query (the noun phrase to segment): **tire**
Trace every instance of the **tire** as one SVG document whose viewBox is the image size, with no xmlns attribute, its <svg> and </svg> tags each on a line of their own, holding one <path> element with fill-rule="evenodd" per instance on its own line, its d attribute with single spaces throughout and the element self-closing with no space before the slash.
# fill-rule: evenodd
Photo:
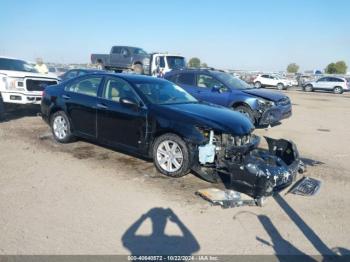
<svg viewBox="0 0 350 262">
<path fill-rule="evenodd" d="M 143 74 L 143 68 L 141 64 L 134 64 L 132 67 L 133 71 L 138 74 Z"/>
<path fill-rule="evenodd" d="M 248 106 L 236 106 L 238 107 L 234 107 L 233 110 L 238 112 L 244 115 L 249 119 L 252 124 L 255 124 L 255 120 L 253 112 Z"/>
<path fill-rule="evenodd" d="M 334 86 L 333 93 L 336 94 L 342 94 L 343 92 L 343 91 L 342 87 L 336 86 L 335 88 Z"/>
<path fill-rule="evenodd" d="M 163 174 L 170 177 L 176 178 L 184 176 L 190 172 L 191 168 L 191 157 L 190 152 L 186 144 L 183 139 L 176 135 L 171 133 L 167 133 L 156 138 L 154 142 L 152 151 L 153 159 L 154 164 L 158 171 Z"/>
<path fill-rule="evenodd" d="M 278 91 L 279 90 L 283 90 L 284 89 L 284 85 L 282 83 L 278 83 L 277 86 Z"/>
<path fill-rule="evenodd" d="M 71 126 L 68 118 L 66 114 L 62 111 L 57 111 L 59 112 L 54 113 L 51 118 L 50 124 L 53 135 L 56 141 L 60 143 L 68 143 L 72 141 L 73 141 L 74 137 L 72 134 L 71 130 Z"/>
<path fill-rule="evenodd" d="M 5 107 L 0 93 L 0 121 L 4 120 L 5 114 Z"/>
<path fill-rule="evenodd" d="M 313 90 L 313 86 L 311 85 L 307 85 L 304 87 L 304 91 L 307 92 L 312 92 Z"/>
<path fill-rule="evenodd" d="M 262 87 L 261 82 L 258 81 L 254 83 L 254 86 L 257 88 L 261 88 Z"/>
</svg>

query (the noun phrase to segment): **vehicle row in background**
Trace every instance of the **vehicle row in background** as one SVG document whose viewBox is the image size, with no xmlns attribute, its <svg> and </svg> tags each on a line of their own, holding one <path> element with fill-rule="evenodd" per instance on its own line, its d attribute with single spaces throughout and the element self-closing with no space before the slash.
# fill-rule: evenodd
<svg viewBox="0 0 350 262">
<path fill-rule="evenodd" d="M 256 88 L 269 87 L 275 87 L 279 90 L 283 90 L 293 86 L 293 84 L 292 80 L 286 79 L 276 75 L 268 74 L 259 74 L 253 81 L 254 85 Z"/>
<path fill-rule="evenodd" d="M 315 91 L 317 90 L 326 91 L 330 91 L 336 94 L 341 94 L 346 91 L 350 91 L 350 79 L 348 79 L 344 77 L 326 76 L 327 77 L 321 77 L 317 80 L 313 81 L 305 82 L 302 87 L 304 91 L 309 92 Z"/>
<path fill-rule="evenodd" d="M 184 69 L 180 70 L 174 70 L 166 74 L 165 78 L 180 86 L 197 99 L 226 107 L 244 114 L 254 124 L 260 126 L 271 125 L 291 116 L 292 112 L 292 107 L 290 99 L 282 93 L 265 90 L 257 89 L 252 86 L 228 73 L 222 71 L 207 69 Z"/>
</svg>

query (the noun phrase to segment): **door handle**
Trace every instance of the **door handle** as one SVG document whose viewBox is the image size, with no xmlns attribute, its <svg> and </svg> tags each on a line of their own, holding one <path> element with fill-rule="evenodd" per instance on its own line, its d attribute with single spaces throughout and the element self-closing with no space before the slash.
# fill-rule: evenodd
<svg viewBox="0 0 350 262">
<path fill-rule="evenodd" d="M 71 97 L 67 95 L 62 95 L 62 98 L 66 100 L 69 100 Z"/>
<path fill-rule="evenodd" d="M 108 107 L 106 105 L 99 103 L 97 104 L 97 108 L 103 109 L 107 109 Z"/>
</svg>

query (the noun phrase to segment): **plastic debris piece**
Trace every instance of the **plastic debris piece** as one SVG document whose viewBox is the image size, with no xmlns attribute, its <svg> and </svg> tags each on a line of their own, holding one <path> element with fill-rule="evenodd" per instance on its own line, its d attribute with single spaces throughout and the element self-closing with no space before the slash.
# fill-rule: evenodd
<svg viewBox="0 0 350 262">
<path fill-rule="evenodd" d="M 288 193 L 292 193 L 297 195 L 308 196 L 312 196 L 316 194 L 319 190 L 321 186 L 321 181 L 320 181 L 316 179 L 304 176 L 303 178 L 302 178 L 294 184 L 288 192 Z"/>
</svg>

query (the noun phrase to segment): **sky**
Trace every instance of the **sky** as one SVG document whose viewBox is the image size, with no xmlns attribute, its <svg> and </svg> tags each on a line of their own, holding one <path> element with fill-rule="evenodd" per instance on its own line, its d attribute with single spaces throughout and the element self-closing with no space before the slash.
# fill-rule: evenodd
<svg viewBox="0 0 350 262">
<path fill-rule="evenodd" d="M 197 57 L 210 66 L 223 69 L 278 71 L 285 70 L 289 63 L 296 62 L 302 70 L 323 69 L 331 62 L 343 60 L 350 66 L 350 0 L 266 0 L 262 1 L 254 0 L 239 1 L 235 0 L 162 0 L 123 0 L 74 0 L 51 0 L 0 0 L 0 55 L 9 56 L 33 61 L 40 56 L 47 62 L 70 63 L 89 63 L 91 53 L 108 53 L 112 45 L 123 45 L 138 46 L 149 52 L 169 52 L 183 55 L 187 58 Z"/>
</svg>

